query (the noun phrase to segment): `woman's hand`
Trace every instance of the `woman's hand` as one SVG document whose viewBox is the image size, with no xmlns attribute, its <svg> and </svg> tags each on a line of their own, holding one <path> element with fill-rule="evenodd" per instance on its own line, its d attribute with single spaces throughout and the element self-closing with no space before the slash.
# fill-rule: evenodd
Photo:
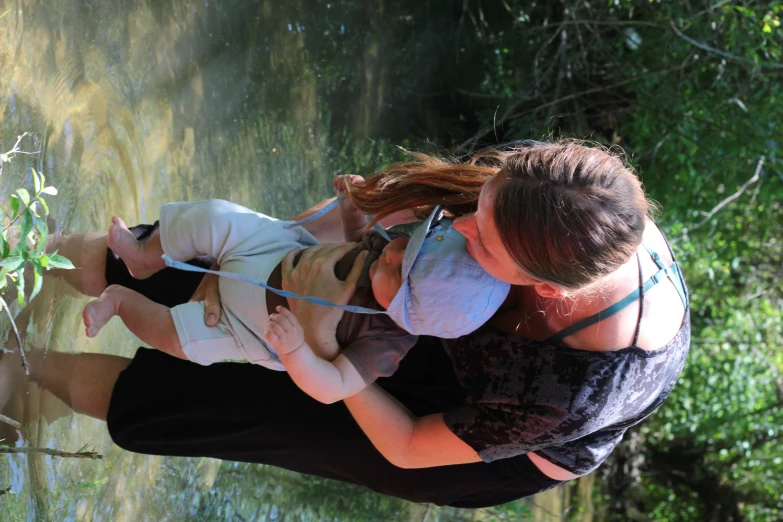
<svg viewBox="0 0 783 522">
<path fill-rule="evenodd" d="M 203 301 L 205 304 L 205 325 L 212 327 L 217 325 L 222 313 L 222 308 L 220 303 L 219 286 L 219 276 L 212 274 L 206 274 L 189 301 Z M 209 269 L 214 270 L 219 270 L 219 265 L 215 264 Z"/>
<path fill-rule="evenodd" d="M 292 262 L 300 249 L 291 250 L 282 261 L 282 288 L 300 295 L 318 297 L 336 304 L 347 304 L 354 293 L 358 279 L 368 252 L 363 252 L 357 257 L 351 270 L 345 281 L 341 281 L 334 275 L 334 265 L 349 251 L 356 246 L 351 243 L 317 245 L 304 250 L 296 266 Z M 317 305 L 303 299 L 289 299 L 290 308 L 304 328 L 306 341 L 314 348 L 333 345 L 336 327 L 344 313 L 340 308 Z"/>
<path fill-rule="evenodd" d="M 333 187 L 335 188 L 338 197 L 342 197 L 345 193 L 345 186 L 349 184 L 355 184 L 364 182 L 364 178 L 360 175 L 348 174 L 338 175 L 333 178 Z M 343 197 L 340 206 L 341 212 L 345 215 L 350 215 L 356 213 L 360 214 L 358 210 L 348 198 Z"/>
<path fill-rule="evenodd" d="M 421 220 L 413 214 L 413 210 L 401 210 L 383 218 L 380 223 L 386 229 L 398 225 L 412 223 Z M 345 185 L 349 183 L 354 184 L 360 183 L 364 181 L 363 177 L 359 175 L 349 174 L 337 175 L 333 180 L 333 185 L 337 193 L 338 197 L 345 192 Z M 360 213 L 352 203 L 347 198 L 343 198 L 340 207 L 343 221 L 346 221 L 352 213 L 364 215 Z M 362 227 L 366 227 L 369 222 L 369 218 L 363 222 Z M 351 242 L 353 239 L 348 238 L 346 233 L 346 239 Z"/>
<path fill-rule="evenodd" d="M 354 184 L 363 182 L 364 180 L 363 176 L 352 174 L 344 174 L 342 175 L 338 175 L 333 178 L 333 186 L 339 195 L 345 191 L 345 186 L 347 183 Z"/>
</svg>

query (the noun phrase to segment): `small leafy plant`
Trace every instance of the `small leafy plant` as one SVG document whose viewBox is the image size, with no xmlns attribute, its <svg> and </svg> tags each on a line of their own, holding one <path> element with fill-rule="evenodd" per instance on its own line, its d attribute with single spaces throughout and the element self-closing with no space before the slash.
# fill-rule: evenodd
<svg viewBox="0 0 783 522">
<path fill-rule="evenodd" d="M 0 207 L 0 219 L 4 222 L 0 239 L 0 293 L 4 294 L 10 284 L 17 288 L 17 299 L 20 305 L 25 304 L 25 285 L 24 270 L 31 266 L 33 270 L 33 285 L 29 295 L 30 299 L 34 298 L 40 290 L 43 279 L 43 270 L 55 268 L 64 269 L 74 269 L 73 263 L 56 252 L 48 254 L 44 251 L 49 231 L 46 219 L 49 211 L 44 195 L 58 195 L 55 187 L 46 185 L 45 175 L 31 168 L 34 186 L 33 195 L 25 188 L 19 188 L 10 197 L 10 208 Z M 16 144 L 9 152 L 0 154 L 0 174 L 2 174 L 3 165 L 10 162 L 16 154 L 35 154 L 19 150 L 19 142 L 30 133 L 25 133 L 18 137 Z M 16 244 L 11 246 L 8 239 L 15 240 Z"/>
<path fill-rule="evenodd" d="M 20 334 L 8 305 L 2 296 L 9 287 L 9 282 L 17 289 L 17 299 L 20 306 L 25 305 L 25 285 L 24 270 L 31 265 L 33 269 L 33 285 L 30 295 L 30 299 L 34 298 L 40 290 L 43 282 L 43 270 L 52 268 L 73 269 L 73 264 L 67 259 L 56 252 L 47 255 L 45 248 L 49 231 L 46 219 L 50 211 L 43 195 L 57 195 L 57 189 L 52 186 L 46 186 L 45 175 L 31 168 L 34 182 L 34 196 L 24 187 L 17 189 L 10 197 L 10 208 L 0 206 L 0 220 L 3 224 L 0 236 L 0 295 L 0 304 L 6 313 L 16 337 L 25 370 L 29 375 L 29 368 Z M 17 155 L 32 155 L 38 153 L 22 151 L 19 146 L 20 142 L 30 134 L 26 132 L 17 137 L 15 145 L 10 151 L 0 154 L 0 176 L 5 165 Z"/>
<path fill-rule="evenodd" d="M 33 195 L 24 187 L 18 189 L 10 196 L 10 209 L 0 205 L 0 221 L 3 225 L 0 237 L 0 294 L 4 295 L 10 286 L 8 281 L 17 289 L 17 299 L 20 306 L 25 305 L 25 285 L 24 270 L 31 266 L 33 270 L 33 285 L 29 295 L 30 301 L 39 293 L 43 280 L 43 270 L 52 268 L 67 269 L 75 268 L 70 261 L 56 252 L 47 254 L 45 250 L 49 229 L 46 219 L 50 211 L 43 195 L 58 195 L 55 187 L 46 185 L 45 175 L 32 168 L 33 186 Z M 46 448 L 12 447 L 7 444 L 0 444 L 0 453 L 14 453 L 41 454 L 59 457 L 99 459 L 103 457 L 85 447 L 74 453 Z M 29 366 L 26 358 L 22 340 L 12 314 L 4 298 L 0 295 L 0 304 L 6 313 L 16 336 L 18 346 L 25 371 L 29 376 Z M 0 175 L 2 175 L 4 165 L 10 162 L 17 154 L 37 154 L 37 152 L 24 152 L 19 147 L 20 141 L 30 133 L 19 135 L 13 148 L 5 153 L 0 153 Z M 0 414 L 0 422 L 8 424 L 15 428 L 20 438 L 24 441 L 22 427 L 19 422 Z M 10 492 L 10 488 L 0 489 L 0 495 Z"/>
</svg>

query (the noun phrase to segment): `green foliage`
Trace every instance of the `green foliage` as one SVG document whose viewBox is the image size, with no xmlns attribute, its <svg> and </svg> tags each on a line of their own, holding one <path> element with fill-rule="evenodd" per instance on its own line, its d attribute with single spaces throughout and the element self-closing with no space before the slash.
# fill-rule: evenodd
<svg viewBox="0 0 783 522">
<path fill-rule="evenodd" d="M 25 305 L 25 281 L 24 272 L 26 268 L 33 270 L 33 286 L 29 293 L 29 299 L 33 299 L 40 291 L 43 280 L 43 271 L 54 268 L 63 269 L 74 269 L 73 263 L 56 253 L 46 253 L 45 248 L 49 231 L 46 219 L 50 211 L 43 195 L 58 195 L 55 187 L 46 185 L 45 175 L 31 168 L 33 183 L 33 196 L 24 188 L 19 188 L 10 197 L 9 209 L 0 207 L 0 219 L 9 221 L 3 226 L 0 238 L 0 292 L 5 293 L 9 283 L 16 287 L 18 304 Z M 14 150 L 1 156 L 2 163 L 9 163 L 14 156 Z M 16 244 L 12 247 L 9 242 L 9 237 Z"/>
<path fill-rule="evenodd" d="M 533 514 L 529 507 L 522 501 L 514 501 L 512 502 L 484 509 L 483 514 L 482 521 L 491 522 L 506 522 L 532 520 Z"/>
<path fill-rule="evenodd" d="M 25 187 L 19 188 L 10 196 L 9 208 L 0 207 L 0 222 L 2 226 L 0 237 L 0 293 L 5 294 L 9 287 L 9 281 L 16 290 L 17 300 L 20 306 L 25 305 L 25 268 L 33 270 L 33 283 L 29 293 L 30 301 L 40 292 L 43 281 L 43 271 L 54 268 L 63 269 L 71 269 L 75 268 L 69 260 L 55 252 L 46 253 L 46 244 L 49 232 L 46 219 L 50 211 L 43 195 L 58 195 L 55 187 L 46 185 L 46 176 L 32 167 L 33 191 L 32 195 Z M 19 149 L 19 144 L 28 133 L 18 136 L 16 143 L 11 150 L 0 155 L 0 174 L 17 154 L 30 154 Z M 0 298 L 0 303 L 5 309 L 18 339 L 19 333 L 5 299 Z M 91 458 L 99 457 L 91 451 Z M 0 491 L 0 496 L 11 489 Z M 24 350 L 24 346 L 18 346 L 17 350 Z"/>
<path fill-rule="evenodd" d="M 518 32 L 498 35 L 496 52 L 485 60 L 485 92 L 512 100 L 518 106 L 503 118 L 508 138 L 542 128 L 624 146 L 640 169 L 648 191 L 665 208 L 660 219 L 676 249 L 692 294 L 693 344 L 689 361 L 668 402 L 636 431 L 642 443 L 630 450 L 636 467 L 620 480 L 616 475 L 598 483 L 617 510 L 616 520 L 627 520 L 630 512 L 640 512 L 654 520 L 779 520 L 783 512 L 783 454 L 778 443 L 783 425 L 783 359 L 779 346 L 783 327 L 781 279 L 783 275 L 783 247 L 779 233 L 783 224 L 783 174 L 781 170 L 779 126 L 783 118 L 780 63 L 783 41 L 779 20 L 783 5 L 780 1 L 719 3 L 643 2 L 568 3 L 568 11 L 523 1 L 511 5 L 519 14 L 511 24 Z M 736 193 L 734 197 L 712 215 L 710 211 Z M 630 487 L 638 489 L 635 495 L 619 494 Z M 757 180 L 748 184 L 763 159 Z M 531 53 L 535 58 L 532 64 L 522 65 Z"/>
<path fill-rule="evenodd" d="M 495 10 L 474 8 L 472 18 L 487 20 L 474 44 L 481 49 L 480 83 L 472 100 L 480 121 L 493 122 L 462 143 L 469 150 L 485 142 L 551 135 L 593 139 L 607 145 L 620 144 L 640 172 L 650 195 L 664 207 L 659 222 L 667 232 L 685 272 L 692 298 L 693 346 L 684 373 L 666 404 L 634 432 L 635 445 L 625 444 L 606 466 L 606 480 L 596 482 L 603 496 L 607 494 L 617 521 L 644 515 L 655 520 L 779 520 L 783 512 L 783 453 L 778 444 L 783 424 L 783 354 L 779 348 L 783 325 L 783 242 L 783 171 L 781 167 L 779 131 L 783 115 L 781 1 L 691 2 L 621 0 L 553 3 L 515 0 Z"/>
<path fill-rule="evenodd" d="M 305 196 L 320 199 L 334 173 L 369 173 L 401 155 L 392 145 L 411 139 L 411 149 L 422 150 L 425 138 L 443 146 L 462 145 L 460 152 L 508 139 L 570 136 L 623 146 L 642 175 L 648 192 L 664 207 L 660 220 L 674 246 L 692 294 L 693 347 L 683 374 L 666 405 L 633 432 L 605 465 L 603 479 L 595 481 L 609 517 L 618 520 L 778 520 L 783 518 L 783 453 L 777 445 L 783 420 L 782 290 L 783 266 L 783 176 L 780 152 L 783 39 L 781 0 L 596 0 L 468 2 L 299 2 L 264 10 L 261 23 L 249 1 L 229 0 L 212 4 L 210 33 L 247 53 L 243 111 L 260 121 L 255 135 L 218 150 L 201 146 L 199 164 L 229 164 L 249 142 L 257 145 L 268 174 L 225 185 L 226 199 L 246 198 L 285 216 L 313 202 L 289 191 L 291 186 L 323 184 L 323 192 Z M 241 465 L 222 470 L 215 487 L 195 501 L 192 516 L 210 519 L 229 512 L 248 517 L 279 502 L 283 490 L 291 493 L 293 517 L 328 518 L 343 508 L 337 499 L 354 494 L 361 505 L 343 518 L 371 520 L 375 513 L 392 519 L 395 507 L 341 485 L 327 495 L 334 483 L 307 478 L 297 487 L 283 471 Z M 4 216 L 25 241 L 14 253 L 7 241 L 13 230 L 3 231 L 0 271 L 5 284 L 24 290 L 23 270 L 37 273 L 65 262 L 55 255 L 41 256 L 40 238 L 46 237 L 46 182 L 35 173 L 32 185 L 11 194 Z M 196 117 L 228 135 L 223 116 L 231 113 L 228 98 L 203 109 Z M 247 13 L 253 30 L 238 31 L 226 20 L 230 13 Z M 520 503 L 495 509 L 498 521 L 524 515 Z M 174 491 L 191 494 L 191 469 L 165 477 L 184 481 Z M 224 74 L 208 87 L 218 93 L 222 84 L 238 85 L 236 74 Z M 203 180 L 183 179 L 197 195 Z M 277 30 L 294 21 L 307 30 Z M 764 157 L 757 181 L 747 184 Z M 160 19 L 182 17 L 174 10 Z M 737 197 L 710 213 L 736 192 Z M 297 44 L 278 44 L 286 37 Z"/>
</svg>

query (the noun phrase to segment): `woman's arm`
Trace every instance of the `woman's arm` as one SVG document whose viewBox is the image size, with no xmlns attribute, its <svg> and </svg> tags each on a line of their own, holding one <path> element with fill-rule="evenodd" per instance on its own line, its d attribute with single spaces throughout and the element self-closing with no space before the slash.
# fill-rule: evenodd
<svg viewBox="0 0 783 522">
<path fill-rule="evenodd" d="M 343 233 L 341 218 L 339 212 L 331 211 L 311 222 L 301 225 L 322 243 L 337 243 L 345 241 Z M 299 221 L 304 219 L 315 213 L 336 199 L 337 198 L 330 198 L 294 216 L 292 220 Z"/>
<path fill-rule="evenodd" d="M 369 216 L 359 211 L 348 198 L 344 198 L 345 190 L 345 184 L 350 183 L 359 183 L 365 180 L 362 176 L 348 174 L 335 176 L 333 180 L 333 185 L 338 194 L 338 198 L 342 198 L 339 207 L 341 222 L 343 230 L 343 235 L 346 241 L 352 242 L 356 242 L 360 241 L 371 219 Z"/>
<path fill-rule="evenodd" d="M 344 400 L 357 422 L 379 452 L 394 465 L 406 468 L 417 468 L 476 462 L 480 461 L 478 454 L 449 430 L 443 419 L 443 414 L 435 414 L 419 418 L 415 416 L 400 403 L 375 384 Z M 345 253 L 342 245 L 323 245 L 305 250 L 296 267 L 292 267 L 293 252 L 284 260 L 282 273 L 284 289 L 300 294 L 326 298 L 338 304 L 346 304 L 355 290 L 355 284 L 347 285 L 335 278 L 333 265 Z M 324 307 L 297 298 L 289 303 L 303 326 L 306 340 L 334 337 L 336 326 L 343 314 L 340 309 Z"/>
<path fill-rule="evenodd" d="M 402 468 L 422 468 L 478 462 L 482 461 L 476 451 L 452 433 L 446 425 L 442 413 L 419 417 L 414 416 L 408 409 L 379 386 L 374 384 L 357 394 L 343 400 L 354 418 L 379 452 L 391 463 Z"/>
<path fill-rule="evenodd" d="M 311 222 L 300 225 L 322 243 L 338 243 L 347 241 L 344 235 L 340 213 L 332 211 Z M 388 216 L 382 219 L 379 223 L 386 229 L 397 225 L 413 223 L 419 220 L 411 210 L 404 210 Z M 293 217 L 292 219 L 298 221 L 303 219 L 316 212 L 333 201 L 336 198 L 330 198 Z"/>
<path fill-rule="evenodd" d="M 322 243 L 332 243 L 348 241 L 357 241 L 369 221 L 369 217 L 360 213 L 346 198 L 341 204 L 339 212 L 330 212 L 311 222 L 301 225 Z M 418 221 L 411 210 L 405 210 L 388 216 L 381 220 L 381 224 L 385 229 L 396 225 L 410 223 Z M 339 193 L 344 192 L 344 183 L 356 183 L 364 179 L 359 175 L 347 174 L 336 176 L 333 180 L 333 186 Z M 293 220 L 299 221 L 310 216 L 332 202 L 336 198 L 330 198 L 295 216 Z"/>
</svg>

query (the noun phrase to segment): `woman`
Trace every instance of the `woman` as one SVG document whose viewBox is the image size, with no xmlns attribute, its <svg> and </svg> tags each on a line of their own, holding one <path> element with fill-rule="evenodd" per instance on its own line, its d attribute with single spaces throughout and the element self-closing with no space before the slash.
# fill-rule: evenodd
<svg viewBox="0 0 783 522">
<path fill-rule="evenodd" d="M 469 253 L 491 274 L 514 285 L 505 305 L 483 329 L 449 343 L 423 337 L 393 376 L 338 404 L 326 406 L 306 398 L 285 375 L 232 362 L 203 367 L 141 348 L 132 361 L 115 356 L 49 354 L 43 366 L 60 369 L 56 376 L 34 368 L 35 377 L 81 412 L 106 420 L 114 442 L 128 450 L 153 454 L 212 457 L 268 464 L 365 485 L 377 491 L 414 501 L 468 507 L 495 505 L 542 491 L 595 469 L 622 437 L 624 431 L 653 412 L 666 398 L 682 368 L 690 339 L 685 289 L 663 235 L 646 215 L 648 206 L 637 178 L 618 159 L 605 151 L 571 143 L 527 145 L 511 151 L 480 155 L 467 166 L 451 166 L 429 159 L 390 167 L 364 188 L 402 194 L 413 209 L 445 201 L 439 188 L 412 191 L 404 172 L 428 173 L 428 179 L 450 172 L 469 182 L 445 192 L 465 194 L 459 200 L 445 202 L 458 216 L 454 225 L 467 237 Z M 354 288 L 333 276 L 333 265 L 347 247 L 325 245 L 305 251 L 295 268 L 290 259 L 283 265 L 282 286 L 295 292 L 346 302 Z M 92 236 L 82 247 L 83 290 L 93 294 L 124 277 L 111 256 L 106 258 L 105 279 L 100 278 L 105 240 Z M 310 338 L 332 332 L 342 313 L 296 300 L 290 303 L 295 313 L 311 325 Z M 168 289 L 146 288 L 147 294 L 182 302 L 198 283 L 190 280 Z M 309 229 L 323 241 L 333 232 L 329 216 L 311 223 Z M 358 208 L 383 216 L 397 204 L 380 209 L 362 208 L 362 186 L 349 190 Z M 399 193 L 394 191 L 394 179 L 401 180 Z"/>
</svg>

